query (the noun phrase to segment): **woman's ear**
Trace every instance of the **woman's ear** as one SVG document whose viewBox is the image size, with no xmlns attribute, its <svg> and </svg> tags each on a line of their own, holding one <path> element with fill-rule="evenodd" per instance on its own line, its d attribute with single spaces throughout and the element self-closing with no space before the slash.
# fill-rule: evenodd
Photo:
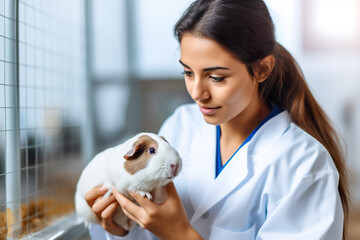
<svg viewBox="0 0 360 240">
<path fill-rule="evenodd" d="M 267 56 L 258 62 L 254 68 L 254 72 L 255 80 L 259 83 L 265 81 L 272 71 L 275 64 L 275 60 L 274 56 L 270 55 Z"/>
</svg>

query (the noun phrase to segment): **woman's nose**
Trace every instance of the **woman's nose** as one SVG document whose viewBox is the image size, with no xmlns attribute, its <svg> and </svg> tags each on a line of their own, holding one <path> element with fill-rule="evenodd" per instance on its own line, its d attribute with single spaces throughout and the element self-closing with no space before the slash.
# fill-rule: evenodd
<svg viewBox="0 0 360 240">
<path fill-rule="evenodd" d="M 191 93 L 191 97 L 196 101 L 208 99 L 210 95 L 206 85 L 203 81 L 205 80 L 199 79 L 195 79 L 195 81 L 194 81 Z"/>
</svg>

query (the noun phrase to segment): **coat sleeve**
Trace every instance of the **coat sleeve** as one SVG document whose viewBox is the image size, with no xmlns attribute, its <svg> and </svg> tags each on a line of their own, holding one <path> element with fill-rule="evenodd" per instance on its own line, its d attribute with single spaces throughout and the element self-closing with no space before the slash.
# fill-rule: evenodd
<svg viewBox="0 0 360 240">
<path fill-rule="evenodd" d="M 259 240 L 268 240 L 272 239 L 283 240 L 287 239 L 328 240 L 341 240 L 343 232 L 343 222 L 344 218 L 341 200 L 337 189 L 339 177 L 337 171 L 326 170 L 313 173 L 302 178 L 298 184 L 290 191 L 288 195 L 275 204 L 275 206 L 269 207 L 266 220 L 259 230 L 256 239 Z"/>
<path fill-rule="evenodd" d="M 137 225 L 125 236 L 122 237 L 113 235 L 104 230 L 100 225 L 96 224 L 90 224 L 89 227 L 89 232 L 92 240 L 153 240 L 157 239 L 156 237 L 149 232 L 147 230 L 143 229 Z"/>
</svg>

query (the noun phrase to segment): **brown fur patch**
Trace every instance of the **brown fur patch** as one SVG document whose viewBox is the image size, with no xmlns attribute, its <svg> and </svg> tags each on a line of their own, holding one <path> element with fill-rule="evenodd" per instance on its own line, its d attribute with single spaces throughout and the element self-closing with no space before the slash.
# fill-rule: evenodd
<svg viewBox="0 0 360 240">
<path fill-rule="evenodd" d="M 124 166 L 127 172 L 128 171 L 132 175 L 146 167 L 151 156 L 150 157 L 149 149 L 154 147 L 156 155 L 158 148 L 158 142 L 156 141 L 152 138 L 146 135 L 141 135 L 138 140 L 134 142 L 133 147 L 137 150 L 132 157 L 130 157 L 125 161 Z"/>
</svg>

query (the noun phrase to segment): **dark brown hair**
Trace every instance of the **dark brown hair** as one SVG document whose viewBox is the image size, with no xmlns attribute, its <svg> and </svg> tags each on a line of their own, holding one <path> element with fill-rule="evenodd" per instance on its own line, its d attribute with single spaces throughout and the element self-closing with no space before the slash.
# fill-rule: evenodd
<svg viewBox="0 0 360 240">
<path fill-rule="evenodd" d="M 285 48 L 276 42 L 273 23 L 266 5 L 262 0 L 198 0 L 193 2 L 176 24 L 174 30 L 175 36 L 180 43 L 183 35 L 188 32 L 196 36 L 212 39 L 226 49 L 246 65 L 250 74 L 254 75 L 254 69 L 264 57 L 271 55 L 275 57 L 275 65 L 267 79 L 259 84 L 259 96 L 268 103 L 274 103 L 287 110 L 291 117 L 292 121 L 316 139 L 325 147 L 332 157 L 340 176 L 338 189 L 341 199 L 345 216 L 343 240 L 345 237 L 345 230 L 348 213 L 348 183 L 343 151 L 341 143 L 335 130 L 330 121 L 313 96 L 307 85 L 302 72 L 296 61 Z"/>
</svg>

